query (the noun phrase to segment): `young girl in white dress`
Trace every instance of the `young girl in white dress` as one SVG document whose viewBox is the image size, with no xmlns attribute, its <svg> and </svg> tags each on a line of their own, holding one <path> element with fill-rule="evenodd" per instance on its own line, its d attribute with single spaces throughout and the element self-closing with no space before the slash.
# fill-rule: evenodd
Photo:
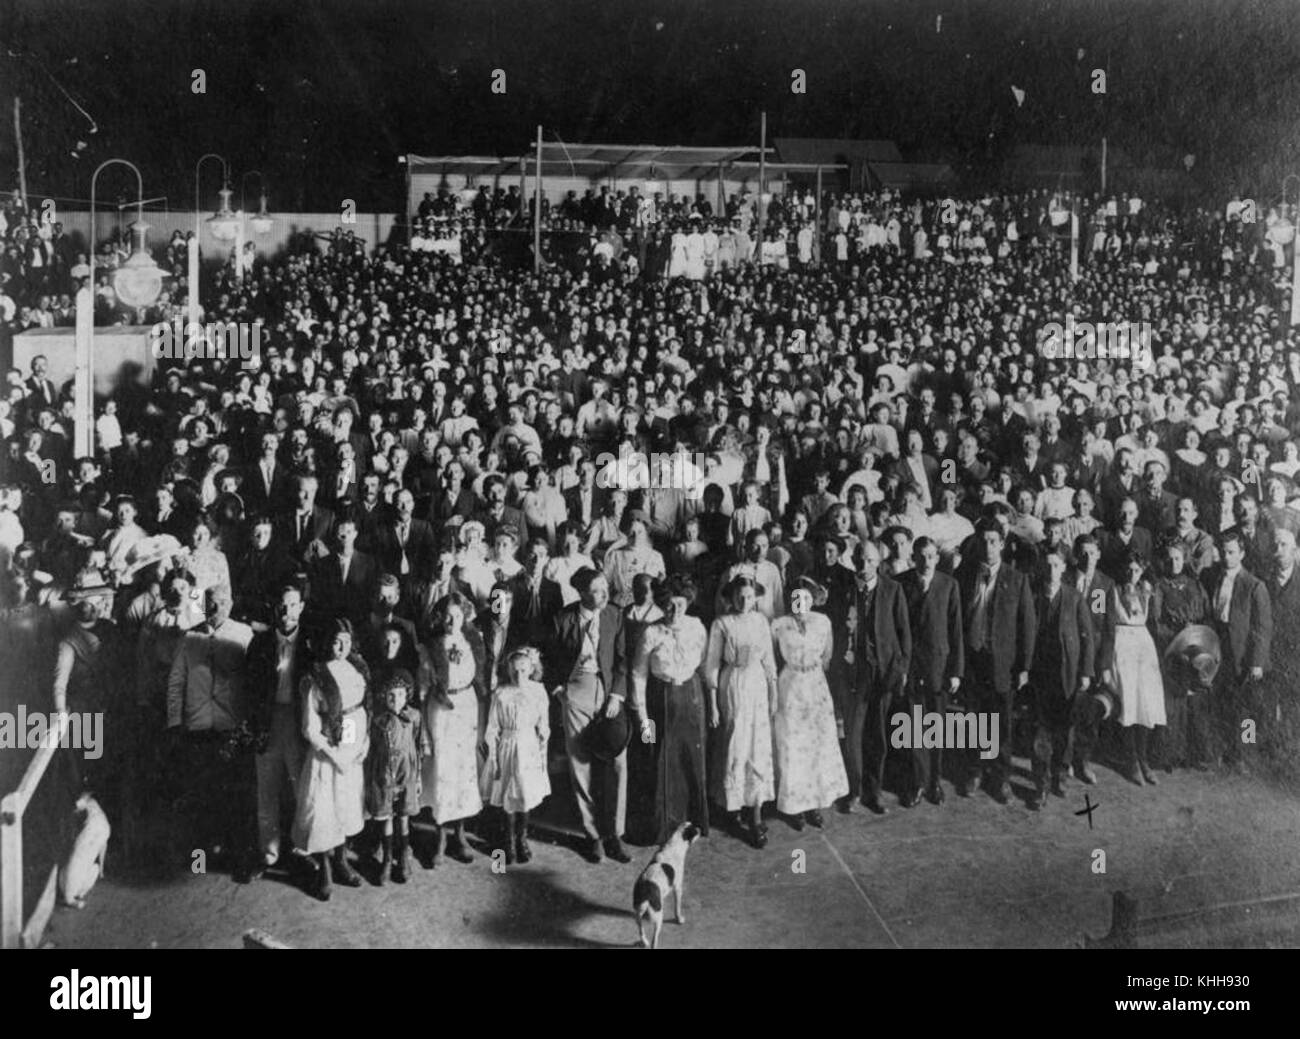
<svg viewBox="0 0 1300 1039">
<path fill-rule="evenodd" d="M 790 591 L 790 613 L 772 622 L 772 634 L 781 666 L 772 713 L 776 764 L 777 809 L 787 817 L 796 830 L 803 830 L 805 822 L 819 829 L 824 824 L 821 810 L 849 794 L 849 785 L 837 734 L 835 714 L 825 670 L 831 661 L 833 640 L 830 617 L 811 609 L 826 600 L 826 591 L 808 577 L 801 577 Z"/>
<path fill-rule="evenodd" d="M 711 795 L 743 830 L 737 818 L 741 809 L 748 809 L 748 840 L 758 849 L 767 844 L 767 831 L 761 820 L 761 805 L 775 797 L 770 706 L 777 698 L 777 681 L 770 628 L 764 615 L 755 608 L 760 589 L 750 577 L 736 577 L 728 584 L 728 596 L 735 612 L 717 618 L 710 631 L 704 671 L 709 693 L 709 727 L 719 729 L 718 752 L 712 759 Z"/>
<path fill-rule="evenodd" d="M 484 800 L 505 813 L 507 839 L 505 857 L 507 864 L 526 863 L 532 858 L 527 838 L 528 813 L 539 805 L 551 792 L 547 769 L 546 750 L 550 735 L 548 695 L 540 680 L 541 666 L 539 653 L 531 647 L 522 647 L 511 652 L 505 662 L 506 682 L 498 686 L 492 698 L 482 752 L 485 759 L 481 775 L 482 796 Z"/>
<path fill-rule="evenodd" d="M 1140 787 L 1144 782 L 1156 786 L 1157 780 L 1147 761 L 1148 741 L 1153 728 L 1166 725 L 1164 686 L 1160 663 L 1154 640 L 1147 625 L 1153 588 L 1143 579 L 1145 562 L 1140 553 L 1131 550 L 1124 558 L 1125 582 L 1114 587 L 1111 606 L 1115 620 L 1114 648 L 1106 683 L 1118 692 L 1120 703 L 1119 722 L 1124 732 L 1130 767 L 1130 779 Z"/>
<path fill-rule="evenodd" d="M 304 684 L 302 731 L 309 748 L 302 770 L 293 833 L 294 846 L 317 860 L 316 896 L 325 902 L 331 895 L 331 865 L 335 881 L 350 887 L 360 886 L 361 878 L 346 861 L 346 839 L 361 832 L 364 825 L 364 764 L 369 744 L 366 705 L 369 672 L 361 657 L 353 653 L 353 631 L 349 621 L 338 619 L 325 634 L 325 657 L 312 666 Z"/>
<path fill-rule="evenodd" d="M 434 866 L 441 863 L 445 854 L 463 863 L 473 859 L 464 836 L 464 821 L 482 811 L 478 770 L 478 698 L 482 687 L 477 657 L 465 627 L 472 607 L 462 594 L 454 593 L 441 601 L 436 611 L 440 618 L 426 652 L 433 674 L 426 676 L 425 720 L 433 755 L 424 759 L 421 804 L 430 808 L 438 827 Z M 448 828 L 454 826 L 453 840 L 448 848 Z"/>
</svg>

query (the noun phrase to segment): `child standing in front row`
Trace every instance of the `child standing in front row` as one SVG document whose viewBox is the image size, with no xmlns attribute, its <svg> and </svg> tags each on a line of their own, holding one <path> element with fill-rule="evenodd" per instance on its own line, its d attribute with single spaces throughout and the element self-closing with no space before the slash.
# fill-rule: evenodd
<svg viewBox="0 0 1300 1039">
<path fill-rule="evenodd" d="M 421 756 L 428 753 L 428 742 L 420 712 L 408 704 L 414 689 L 414 679 L 407 669 L 395 668 L 383 673 L 375 693 L 375 706 L 371 723 L 370 748 L 365 762 L 367 811 L 382 827 L 379 885 L 384 884 L 391 870 L 391 878 L 398 883 L 406 883 L 410 872 L 409 817 L 420 811 Z"/>
<path fill-rule="evenodd" d="M 511 652 L 505 662 L 506 681 L 497 688 L 491 701 L 482 751 L 486 759 L 481 774 L 481 789 L 485 801 L 503 810 L 506 822 L 506 863 L 527 863 L 532 858 L 527 839 L 528 812 L 538 806 L 551 791 L 547 769 L 546 750 L 550 734 L 548 698 L 544 686 L 536 679 L 540 674 L 540 657 L 535 649 L 524 647 Z"/>
</svg>

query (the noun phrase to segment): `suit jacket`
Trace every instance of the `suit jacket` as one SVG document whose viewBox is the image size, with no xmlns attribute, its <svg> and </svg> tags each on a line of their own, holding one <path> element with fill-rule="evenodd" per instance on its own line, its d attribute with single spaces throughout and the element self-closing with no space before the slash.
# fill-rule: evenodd
<svg viewBox="0 0 1300 1039">
<path fill-rule="evenodd" d="M 983 648 L 991 655 L 994 686 L 999 695 L 1007 696 L 1013 692 L 1015 674 L 1030 671 L 1034 655 L 1037 627 L 1034 601 L 1027 575 L 1003 561 L 998 570 L 989 607 L 991 613 L 989 643 Z M 959 568 L 957 576 L 961 589 L 964 623 L 968 633 L 975 607 L 980 567 L 972 557 Z"/>
<path fill-rule="evenodd" d="M 292 510 L 282 515 L 277 519 L 273 534 L 279 544 L 284 545 L 295 559 L 307 561 L 309 548 L 316 540 L 328 545 L 334 530 L 335 520 L 333 511 L 319 506 L 315 506 L 309 516 L 301 536 L 299 536 L 296 510 Z"/>
<path fill-rule="evenodd" d="M 271 512 L 277 511 L 288 504 L 288 491 L 289 475 L 287 467 L 277 459 L 272 471 L 271 486 L 267 487 L 260 458 L 244 468 L 240 493 L 246 504 L 250 513 Z"/>
<path fill-rule="evenodd" d="M 1123 558 L 1129 549 L 1136 549 L 1149 563 L 1152 559 L 1153 540 L 1150 531 L 1139 525 L 1135 525 L 1128 544 L 1121 541 L 1117 532 L 1106 530 L 1099 539 L 1102 553 L 1097 567 L 1114 581 L 1121 583 L 1128 577 L 1124 571 Z"/>
<path fill-rule="evenodd" d="M 1045 599 L 1045 586 L 1038 596 L 1038 627 L 1030 682 L 1035 692 L 1057 699 L 1069 699 L 1077 692 L 1080 678 L 1092 678 L 1095 672 L 1096 644 L 1093 633 L 1093 623 L 1083 596 L 1065 578 L 1060 588 L 1058 608 L 1054 611 Z"/>
<path fill-rule="evenodd" d="M 1110 608 L 1112 592 L 1116 583 L 1099 569 L 1094 570 L 1092 579 L 1082 590 L 1078 589 L 1079 572 L 1072 568 L 1067 572 L 1066 580 L 1079 591 L 1092 627 L 1094 654 L 1094 661 L 1105 663 L 1113 658 L 1115 632 L 1114 619 Z"/>
<path fill-rule="evenodd" d="M 855 688 L 859 697 L 875 696 L 893 698 L 902 692 L 904 681 L 909 671 L 912 653 L 912 637 L 906 601 L 899 583 L 880 573 L 874 590 L 869 596 L 859 587 L 855 587 L 854 602 L 856 613 L 850 611 L 849 636 L 854 655 L 851 665 Z M 868 638 L 874 650 L 877 680 L 873 689 L 868 687 L 868 674 L 862 662 L 867 659 Z M 866 624 L 870 615 L 871 625 Z"/>
<path fill-rule="evenodd" d="M 376 557 L 382 570 L 402 578 L 401 560 L 404 550 L 408 564 L 407 579 L 413 579 L 414 575 L 429 573 L 437 556 L 437 540 L 428 521 L 411 518 L 405 550 L 398 539 L 398 517 L 392 516 L 379 523 L 370 540 L 370 550 Z"/>
<path fill-rule="evenodd" d="M 501 663 L 506 656 L 518 643 L 511 638 L 510 624 L 500 624 L 495 615 L 489 610 L 484 610 L 478 616 L 477 626 L 482 635 L 484 654 L 484 681 L 491 693 L 503 679 L 500 672 Z M 548 627 L 551 618 L 547 617 Z"/>
<path fill-rule="evenodd" d="M 510 579 L 509 584 L 512 590 L 513 602 L 509 625 L 512 644 L 528 644 L 540 649 L 548 637 L 553 618 L 565 605 L 562 589 L 558 582 L 544 577 L 540 584 L 537 610 L 533 609 L 530 579 L 524 570 Z"/>
<path fill-rule="evenodd" d="M 1300 642 L 1300 568 L 1296 568 L 1285 586 L 1280 585 L 1276 572 L 1268 580 L 1267 585 L 1270 596 L 1273 628 L 1278 644 L 1290 648 L 1291 652 L 1280 653 L 1278 659 L 1274 661 L 1274 675 L 1282 691 L 1293 697 L 1297 679 L 1300 675 L 1300 655 L 1293 650 Z"/>
<path fill-rule="evenodd" d="M 260 731 L 267 732 L 270 728 L 277 687 L 277 632 L 273 627 L 265 631 L 255 633 L 249 645 L 245 662 L 245 688 L 251 701 L 251 712 L 254 723 Z M 296 717 L 300 714 L 302 703 L 302 679 L 309 671 L 311 664 L 305 629 L 299 626 L 291 677 Z"/>
<path fill-rule="evenodd" d="M 575 601 L 555 614 L 548 646 L 543 648 L 547 688 L 566 685 L 581 655 L 583 635 L 580 617 L 581 603 Z M 626 697 L 628 661 L 622 611 L 611 602 L 606 604 L 599 616 L 598 670 L 607 696 Z M 594 711 L 600 703 L 582 705 Z"/>
<path fill-rule="evenodd" d="M 312 605 L 322 617 L 346 616 L 356 624 L 364 619 L 370 611 L 379 573 L 377 563 L 370 554 L 354 550 L 346 580 L 342 579 L 339 554 L 335 551 L 316 561 L 312 569 Z"/>
<path fill-rule="evenodd" d="M 1209 598 L 1210 620 L 1221 636 L 1223 653 L 1220 675 L 1232 681 L 1240 681 L 1251 668 L 1258 667 L 1269 668 L 1273 625 L 1271 604 L 1265 584 L 1243 567 L 1235 578 L 1229 604 L 1229 619 L 1226 625 L 1219 621 L 1217 602 L 1219 589 L 1226 574 L 1221 563 L 1206 571 L 1204 581 Z"/>
<path fill-rule="evenodd" d="M 911 683 L 921 696 L 943 690 L 946 679 L 961 678 L 964 673 L 964 640 L 959 587 L 955 579 L 938 571 L 934 574 L 928 590 L 923 591 L 919 572 L 911 569 L 899 579 L 907 606 L 913 649 L 913 665 L 910 672 Z"/>
<path fill-rule="evenodd" d="M 582 503 L 582 493 L 580 488 L 576 486 L 568 489 L 564 492 L 564 498 L 567 516 L 574 522 L 579 522 L 589 527 L 600 518 L 604 504 L 605 492 L 597 486 L 592 486 L 591 493 L 591 503 L 589 515 L 584 517 Z"/>
</svg>

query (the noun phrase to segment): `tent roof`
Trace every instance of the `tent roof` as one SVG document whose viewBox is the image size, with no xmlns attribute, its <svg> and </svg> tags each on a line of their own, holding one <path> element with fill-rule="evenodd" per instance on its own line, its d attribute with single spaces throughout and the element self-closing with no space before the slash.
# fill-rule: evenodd
<svg viewBox="0 0 1300 1039">
<path fill-rule="evenodd" d="M 880 180 L 883 186 L 891 188 L 905 188 L 946 183 L 955 179 L 951 166 L 944 164 L 871 162 L 869 166 L 871 173 Z"/>
<path fill-rule="evenodd" d="M 775 138 L 775 144 L 780 158 L 786 162 L 816 165 L 828 165 L 866 161 L 873 162 L 902 163 L 903 157 L 896 144 L 891 140 L 812 138 Z"/>
<path fill-rule="evenodd" d="M 543 176 L 561 176 L 576 173 L 613 176 L 631 179 L 651 179 L 661 177 L 692 179 L 716 175 L 719 164 L 725 167 L 747 158 L 757 164 L 760 149 L 756 146 L 724 147 L 582 144 L 543 140 Z M 502 175 L 518 172 L 522 160 L 531 172 L 535 167 L 535 156 L 531 149 L 516 157 L 455 156 L 443 157 L 407 155 L 408 168 L 412 174 L 443 174 Z M 775 148 L 768 147 L 769 156 L 775 158 Z"/>
</svg>

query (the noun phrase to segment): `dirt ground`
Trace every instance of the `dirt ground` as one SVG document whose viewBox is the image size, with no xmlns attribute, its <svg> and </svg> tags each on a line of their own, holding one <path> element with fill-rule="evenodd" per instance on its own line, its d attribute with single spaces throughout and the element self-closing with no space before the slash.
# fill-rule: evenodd
<svg viewBox="0 0 1300 1039">
<path fill-rule="evenodd" d="M 1139 944 L 1174 947 L 1300 946 L 1300 899 L 1253 906 L 1237 904 L 1300 891 L 1300 798 L 1256 777 L 1190 772 L 1163 775 L 1159 787 L 1137 788 L 1110 770 L 1098 767 L 1100 783 L 1086 792 L 1095 809 L 1091 831 L 1082 810 L 1085 788 L 1073 780 L 1037 814 L 1017 799 L 1002 807 L 982 793 L 963 801 L 948 790 L 947 804 L 903 810 L 891 796 L 888 816 L 827 814 L 826 830 L 796 833 L 779 818 L 769 819 L 770 844 L 758 852 L 717 828 L 690 853 L 686 874 L 686 924 L 665 924 L 663 948 L 1070 947 L 1107 933 L 1113 892 L 1138 897 L 1141 917 L 1176 917 L 1143 935 Z M 495 873 L 488 857 L 417 872 L 406 886 L 336 888 L 332 902 L 320 904 L 281 878 L 240 885 L 224 874 L 178 875 L 174 881 L 129 885 L 110 870 L 83 910 L 56 909 L 45 937 L 57 947 L 235 948 L 250 927 L 297 947 L 559 947 L 626 948 L 637 937 L 630 907 L 632 883 L 652 849 L 633 848 L 634 864 L 587 864 L 570 846 L 567 790 L 557 782 L 551 820 L 535 828 L 533 862 Z M 1212 906 L 1228 906 L 1210 914 L 1181 918 L 1177 914 Z M 1105 873 L 1094 872 L 1097 850 L 1105 852 Z M 1018 790 L 1028 789 L 1021 759 Z"/>
</svg>

